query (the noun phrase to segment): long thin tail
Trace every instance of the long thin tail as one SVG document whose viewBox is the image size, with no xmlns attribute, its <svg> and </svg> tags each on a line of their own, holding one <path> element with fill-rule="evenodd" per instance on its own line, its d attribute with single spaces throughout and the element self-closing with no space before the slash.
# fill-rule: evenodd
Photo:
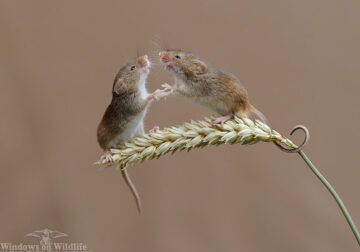
<svg viewBox="0 0 360 252">
<path fill-rule="evenodd" d="M 255 107 L 251 105 L 251 111 L 250 109 L 251 113 L 252 113 L 259 119 L 264 123 L 270 126 L 270 124 L 268 120 L 262 112 L 255 108 Z"/>
<path fill-rule="evenodd" d="M 129 188 L 136 202 L 138 212 L 139 212 L 140 215 L 142 211 L 142 206 L 140 197 L 137 191 L 135 186 L 129 176 L 126 168 L 122 168 L 124 169 L 120 169 L 121 171 L 122 176 Z"/>
<path fill-rule="evenodd" d="M 302 129 L 305 134 L 305 138 L 302 144 L 296 148 L 289 148 L 282 145 L 274 141 L 273 143 L 281 150 L 288 153 L 293 153 L 298 152 L 305 146 L 309 139 L 310 134 L 306 127 L 302 126 L 303 125 L 298 125 L 291 131 L 290 135 L 291 135 L 298 129 Z M 264 123 L 270 126 L 270 124 L 264 114 L 253 106 L 251 104 L 251 109 L 250 111 Z"/>
</svg>

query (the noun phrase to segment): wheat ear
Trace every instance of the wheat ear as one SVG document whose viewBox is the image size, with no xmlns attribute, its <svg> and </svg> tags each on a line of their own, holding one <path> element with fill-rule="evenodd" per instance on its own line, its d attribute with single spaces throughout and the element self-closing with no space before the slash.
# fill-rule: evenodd
<svg viewBox="0 0 360 252">
<path fill-rule="evenodd" d="M 290 140 L 285 138 L 265 124 L 259 121 L 253 121 L 247 118 L 235 118 L 226 122 L 222 125 L 212 125 L 212 118 L 207 118 L 201 121 L 192 121 L 189 123 L 185 123 L 181 126 L 167 128 L 135 138 L 116 149 L 111 149 L 113 162 L 107 164 L 105 160 L 100 160 L 95 164 L 103 164 L 112 165 L 117 164 L 117 167 L 122 168 L 147 160 L 157 158 L 170 152 L 180 151 L 185 150 L 190 151 L 191 149 L 203 147 L 207 145 L 232 144 L 236 143 L 245 144 L 254 144 L 260 141 L 270 142 L 274 141 L 293 148 L 298 147 Z"/>
<path fill-rule="evenodd" d="M 209 145 L 232 144 L 238 143 L 243 144 L 254 144 L 260 141 L 269 142 L 274 142 L 292 148 L 298 147 L 290 140 L 282 136 L 277 132 L 265 124 L 259 121 L 253 121 L 247 118 L 240 118 L 236 117 L 228 121 L 222 125 L 212 125 L 212 118 L 206 118 L 201 121 L 192 121 L 181 126 L 167 128 L 135 138 L 116 149 L 111 149 L 113 162 L 107 164 L 104 160 L 100 160 L 94 164 L 117 165 L 117 169 L 123 169 L 130 165 L 160 157 L 168 153 L 185 150 L 190 151 L 191 149 L 203 147 Z M 324 185 L 334 198 L 347 221 L 359 245 L 360 245 L 360 235 L 350 215 L 340 197 L 331 185 L 312 163 L 301 149 L 298 153 L 317 177 Z"/>
</svg>

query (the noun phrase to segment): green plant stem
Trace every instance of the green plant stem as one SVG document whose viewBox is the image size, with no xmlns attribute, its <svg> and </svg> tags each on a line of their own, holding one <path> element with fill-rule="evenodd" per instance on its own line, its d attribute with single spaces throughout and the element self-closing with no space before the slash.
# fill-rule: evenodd
<svg viewBox="0 0 360 252">
<path fill-rule="evenodd" d="M 298 151 L 299 154 L 310 168 L 311 168 L 312 171 L 318 178 L 328 190 L 334 198 L 340 208 L 348 223 L 354 235 L 358 242 L 358 243 L 360 247 L 360 235 L 350 215 L 340 197 L 331 185 L 326 179 L 316 168 L 312 163 L 310 160 L 303 151 Z"/>
</svg>

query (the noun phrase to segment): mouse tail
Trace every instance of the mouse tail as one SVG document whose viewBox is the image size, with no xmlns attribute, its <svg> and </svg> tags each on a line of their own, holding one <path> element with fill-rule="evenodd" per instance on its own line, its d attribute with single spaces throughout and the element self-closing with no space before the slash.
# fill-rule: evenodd
<svg viewBox="0 0 360 252">
<path fill-rule="evenodd" d="M 268 120 L 264 114 L 253 106 L 251 104 L 250 107 L 251 105 L 250 109 L 250 113 L 254 115 L 260 120 L 264 123 L 268 125 L 269 127 L 270 125 L 270 124 Z"/>
<path fill-rule="evenodd" d="M 123 178 L 128 186 L 136 202 L 138 212 L 139 212 L 140 215 L 142 211 L 142 206 L 140 197 L 137 191 L 135 186 L 131 180 L 126 168 L 123 168 L 119 170 L 121 170 L 121 175 L 122 173 Z"/>
<path fill-rule="evenodd" d="M 302 144 L 296 148 L 289 148 L 282 145 L 281 144 L 274 141 L 273 142 L 279 149 L 283 151 L 288 153 L 292 153 L 299 152 L 308 141 L 309 139 L 309 133 L 306 127 L 299 125 L 300 126 L 296 126 L 291 132 L 290 135 L 292 135 L 297 129 L 301 129 L 305 134 L 305 138 Z M 264 114 L 253 106 L 251 104 L 250 112 L 256 116 L 258 118 L 264 123 L 268 125 L 271 128 L 269 121 L 267 119 Z"/>
</svg>

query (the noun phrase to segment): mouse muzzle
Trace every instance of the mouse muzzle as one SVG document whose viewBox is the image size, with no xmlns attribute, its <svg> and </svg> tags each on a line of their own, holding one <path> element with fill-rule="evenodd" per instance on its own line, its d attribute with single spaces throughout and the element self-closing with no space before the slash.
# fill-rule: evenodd
<svg viewBox="0 0 360 252">
<path fill-rule="evenodd" d="M 159 55 L 160 59 L 162 63 L 168 63 L 170 62 L 170 58 L 168 53 L 164 52 L 160 52 Z"/>
<path fill-rule="evenodd" d="M 141 68 L 150 67 L 150 61 L 148 60 L 148 56 L 146 55 L 139 57 L 137 63 L 140 69 Z"/>
<path fill-rule="evenodd" d="M 166 70 L 170 71 L 171 69 L 172 71 L 173 67 L 170 63 L 171 63 L 169 53 L 165 52 L 161 52 L 159 53 L 160 61 L 165 64 L 166 64 Z"/>
<path fill-rule="evenodd" d="M 149 60 L 148 61 L 148 56 L 146 55 L 139 57 L 137 61 L 138 68 L 142 70 L 143 73 L 147 75 L 149 73 L 149 69 L 151 64 Z"/>
</svg>

